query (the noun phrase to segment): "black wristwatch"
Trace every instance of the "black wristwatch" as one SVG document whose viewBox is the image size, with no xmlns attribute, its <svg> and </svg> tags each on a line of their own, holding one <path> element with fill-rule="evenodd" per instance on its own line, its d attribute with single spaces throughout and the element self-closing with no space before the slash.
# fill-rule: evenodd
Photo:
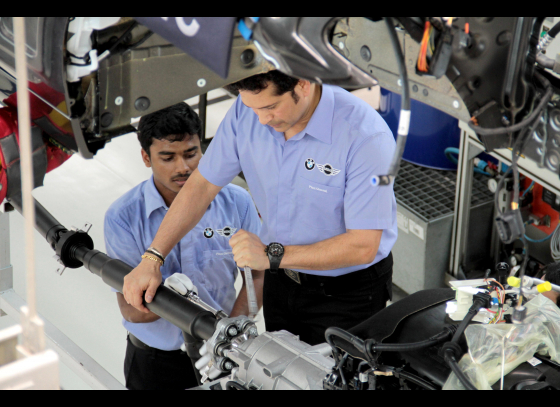
<svg viewBox="0 0 560 407">
<path fill-rule="evenodd" d="M 270 263 L 270 270 L 278 270 L 284 253 L 284 247 L 281 243 L 273 242 L 268 245 L 265 249 L 266 254 L 267 253 Z"/>
</svg>

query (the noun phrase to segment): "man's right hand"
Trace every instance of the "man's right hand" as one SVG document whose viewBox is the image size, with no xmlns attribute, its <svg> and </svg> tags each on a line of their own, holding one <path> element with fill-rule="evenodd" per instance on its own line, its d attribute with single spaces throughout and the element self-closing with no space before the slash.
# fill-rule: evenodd
<svg viewBox="0 0 560 407">
<path fill-rule="evenodd" d="M 162 284 L 162 277 L 158 263 L 147 259 L 143 259 L 140 264 L 127 275 L 126 275 L 124 279 L 123 294 L 127 303 L 142 312 L 147 313 L 151 312 L 143 305 L 144 293 L 145 290 L 145 299 L 147 303 L 151 303 L 155 295 L 157 288 Z"/>
</svg>

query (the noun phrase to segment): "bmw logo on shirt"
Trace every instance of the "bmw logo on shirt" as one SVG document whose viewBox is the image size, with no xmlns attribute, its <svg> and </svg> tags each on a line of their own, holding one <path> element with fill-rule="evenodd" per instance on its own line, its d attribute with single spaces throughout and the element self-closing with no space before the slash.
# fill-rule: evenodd
<svg viewBox="0 0 560 407">
<path fill-rule="evenodd" d="M 236 232 L 237 228 L 235 228 L 228 226 L 226 226 L 222 229 L 218 229 L 216 230 L 217 232 L 220 236 L 229 237 L 233 235 Z"/>
<path fill-rule="evenodd" d="M 212 238 L 214 234 L 214 231 L 210 228 L 206 228 L 203 233 L 206 238 Z"/>
<path fill-rule="evenodd" d="M 305 162 L 305 168 L 310 171 L 311 170 L 313 170 L 315 166 L 315 162 L 312 158 L 308 158 Z"/>
</svg>

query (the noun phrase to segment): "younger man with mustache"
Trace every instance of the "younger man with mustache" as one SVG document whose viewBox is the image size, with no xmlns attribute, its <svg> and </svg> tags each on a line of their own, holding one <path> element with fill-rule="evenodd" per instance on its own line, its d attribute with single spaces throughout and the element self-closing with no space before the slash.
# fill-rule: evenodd
<svg viewBox="0 0 560 407">
<path fill-rule="evenodd" d="M 112 257 L 120 259 L 133 267 L 137 266 L 153 239 L 167 210 L 186 181 L 197 167 L 202 155 L 199 137 L 201 122 L 195 112 L 185 103 L 181 103 L 142 117 L 139 124 L 138 138 L 142 147 L 142 159 L 147 167 L 152 168 L 153 177 L 137 186 L 114 202 L 106 214 L 105 223 L 105 237 L 107 253 Z M 237 269 L 228 239 L 239 229 L 249 230 L 258 235 L 261 223 L 250 195 L 241 188 L 230 184 L 223 189 L 210 204 L 201 220 L 179 243 L 166 258 L 161 270 L 163 280 L 175 273 L 182 273 L 188 276 L 197 288 L 201 299 L 216 309 L 224 311 L 232 316 L 248 315 L 247 296 L 244 285 L 237 299 L 234 286 Z M 128 304 L 121 293 L 117 293 L 117 299 L 123 318 L 123 324 L 129 333 L 124 368 L 127 389 L 184 389 L 198 385 L 194 370 L 187 355 L 180 349 L 183 342 L 182 330 L 152 313 L 143 313 Z M 263 272 L 253 271 L 259 307 L 262 303 Z"/>
</svg>

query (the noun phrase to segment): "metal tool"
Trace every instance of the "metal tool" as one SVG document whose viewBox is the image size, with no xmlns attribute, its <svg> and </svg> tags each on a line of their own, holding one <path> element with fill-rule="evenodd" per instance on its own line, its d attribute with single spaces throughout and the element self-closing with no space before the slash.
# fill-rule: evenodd
<svg viewBox="0 0 560 407">
<path fill-rule="evenodd" d="M 248 317 L 253 320 L 254 320 L 258 312 L 258 307 L 255 288 L 252 276 L 252 270 L 248 267 L 244 267 L 245 281 L 248 300 L 249 313 Z"/>
</svg>

